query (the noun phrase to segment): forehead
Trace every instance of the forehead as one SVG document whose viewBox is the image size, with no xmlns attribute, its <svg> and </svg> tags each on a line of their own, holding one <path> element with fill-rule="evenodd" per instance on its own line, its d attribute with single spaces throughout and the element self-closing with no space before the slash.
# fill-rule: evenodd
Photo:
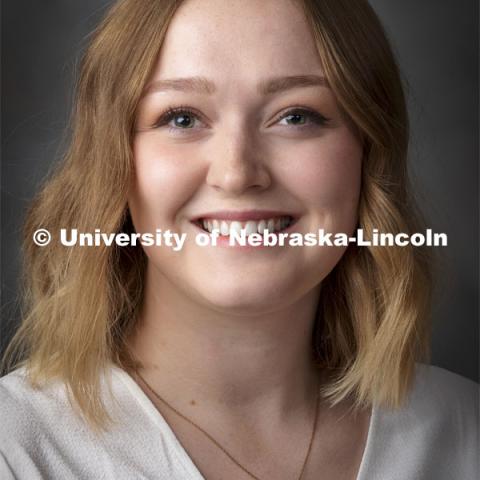
<svg viewBox="0 0 480 480">
<path fill-rule="evenodd" d="M 186 0 L 175 14 L 169 27 L 160 54 L 155 76 L 165 77 L 203 75 L 210 77 L 220 74 L 237 78 L 256 78 L 268 75 L 289 75 L 313 73 L 322 74 L 321 61 L 308 24 L 300 4 L 294 0 Z"/>
</svg>

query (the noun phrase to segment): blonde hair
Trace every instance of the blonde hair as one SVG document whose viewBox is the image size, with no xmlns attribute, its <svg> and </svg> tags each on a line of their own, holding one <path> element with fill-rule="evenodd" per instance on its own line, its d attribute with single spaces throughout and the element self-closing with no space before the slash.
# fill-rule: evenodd
<svg viewBox="0 0 480 480">
<path fill-rule="evenodd" d="M 146 257 L 141 247 L 67 248 L 54 238 L 48 247 L 38 248 L 31 240 L 34 231 L 41 227 L 57 233 L 62 228 L 84 231 L 133 232 L 127 204 L 127 193 L 133 173 L 132 139 L 137 105 L 144 87 L 151 74 L 170 21 L 181 2 L 173 0 L 121 0 L 114 5 L 96 31 L 82 62 L 73 121 L 73 135 L 64 161 L 37 196 L 27 216 L 24 232 L 25 313 L 21 324 L 4 355 L 3 372 L 25 365 L 33 386 L 55 377 L 65 382 L 71 403 L 79 408 L 93 428 L 105 428 L 110 419 L 100 394 L 100 374 L 112 361 L 125 370 L 139 366 L 129 352 L 126 341 L 135 323 L 142 301 Z M 428 355 L 430 287 L 430 258 L 427 250 L 417 247 L 354 247 L 350 246 L 333 271 L 323 280 L 314 340 L 317 362 L 329 375 L 323 391 L 333 404 L 351 396 L 357 406 L 376 403 L 394 407 L 401 405 L 409 389 L 415 362 Z M 366 0 L 300 0 L 317 43 L 327 78 L 339 103 L 364 140 L 364 154 L 358 224 L 370 235 L 373 228 L 391 233 L 420 231 L 421 222 L 410 191 L 407 173 L 408 119 L 399 71 L 380 22 Z"/>
</svg>

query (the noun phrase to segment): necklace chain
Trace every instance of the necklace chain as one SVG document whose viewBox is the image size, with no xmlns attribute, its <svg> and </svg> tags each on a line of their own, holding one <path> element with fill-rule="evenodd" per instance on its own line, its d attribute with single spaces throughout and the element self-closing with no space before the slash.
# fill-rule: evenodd
<svg viewBox="0 0 480 480">
<path fill-rule="evenodd" d="M 262 480 L 255 475 L 231 455 L 220 443 L 201 427 L 192 420 L 183 414 L 158 394 L 136 370 L 135 375 L 138 376 L 151 393 L 159 400 L 177 415 L 201 432 L 214 444 L 235 464 L 247 474 L 255 480 Z M 317 387 L 315 410 L 313 426 L 307 451 L 297 480 L 301 480 L 305 470 L 311 452 L 317 426 L 320 398 L 319 390 Z"/>
</svg>

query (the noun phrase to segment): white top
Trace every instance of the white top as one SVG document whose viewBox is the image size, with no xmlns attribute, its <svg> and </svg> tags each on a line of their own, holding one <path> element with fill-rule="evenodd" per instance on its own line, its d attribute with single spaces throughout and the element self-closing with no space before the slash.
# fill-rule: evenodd
<svg viewBox="0 0 480 480">
<path fill-rule="evenodd" d="M 203 480 L 202 476 L 162 416 L 132 378 L 124 371 L 114 366 L 111 377 L 113 390 L 121 408 L 117 410 L 119 422 L 110 432 L 97 439 L 72 411 L 60 383 L 41 390 L 32 390 L 25 381 L 23 369 L 18 369 L 0 379 L 0 479 L 5 480 L 13 479 L 28 480 L 48 479 L 77 480 L 122 480 L 143 479 L 176 480 Z M 415 382 L 407 404 L 397 412 L 373 407 L 367 442 L 357 480 L 478 480 L 478 384 L 441 368 L 418 364 Z"/>
</svg>

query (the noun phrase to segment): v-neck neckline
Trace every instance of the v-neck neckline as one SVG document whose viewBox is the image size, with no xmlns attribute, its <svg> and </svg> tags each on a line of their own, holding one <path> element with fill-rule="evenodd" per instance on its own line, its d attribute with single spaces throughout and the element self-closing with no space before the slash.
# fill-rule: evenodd
<svg viewBox="0 0 480 480">
<path fill-rule="evenodd" d="M 176 456 L 179 463 L 188 475 L 190 480 L 206 480 L 193 461 L 166 420 L 150 399 L 129 373 L 112 363 L 112 369 L 123 383 L 141 407 L 161 430 L 163 434 L 167 436 L 166 440 L 174 444 L 176 448 L 172 449 Z M 377 427 L 377 421 L 378 411 L 377 407 L 373 404 L 371 411 L 366 442 L 357 475 L 355 480 L 367 480 L 368 464 L 370 460 L 374 433 Z"/>
</svg>

